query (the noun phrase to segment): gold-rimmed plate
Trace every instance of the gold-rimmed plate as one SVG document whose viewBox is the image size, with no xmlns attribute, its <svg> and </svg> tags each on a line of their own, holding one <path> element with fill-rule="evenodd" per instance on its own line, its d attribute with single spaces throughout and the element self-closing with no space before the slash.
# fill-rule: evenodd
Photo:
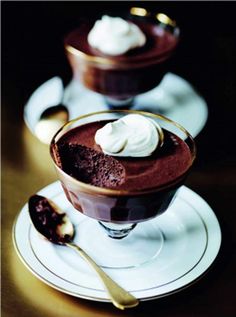
<svg viewBox="0 0 236 317">
<path fill-rule="evenodd" d="M 166 213 L 150 221 L 149 224 L 158 224 L 164 238 L 164 242 L 156 257 L 144 265 L 131 268 L 117 268 L 105 269 L 109 275 L 121 285 L 141 300 L 149 300 L 169 295 L 191 285 L 201 277 L 211 265 L 219 252 L 221 241 L 221 230 L 215 214 L 208 204 L 198 195 L 184 185 L 179 191 L 174 202 Z M 13 239 L 15 248 L 21 260 L 32 273 L 46 284 L 64 293 L 77 297 L 91 300 L 108 302 L 109 300 L 105 291 L 94 273 L 78 255 L 66 247 L 54 245 L 39 236 L 30 222 L 27 204 L 20 211 L 13 228 Z M 59 182 L 55 182 L 42 189 L 39 193 L 53 200 L 68 213 L 79 232 L 76 240 L 97 262 L 101 261 L 99 253 L 90 241 L 94 240 L 94 233 L 83 230 L 88 228 L 91 220 L 74 210 L 66 199 Z M 140 232 L 146 234 L 149 226 L 144 226 L 140 223 L 137 227 Z M 105 253 L 110 256 L 110 262 L 114 261 L 111 250 Z"/>
</svg>

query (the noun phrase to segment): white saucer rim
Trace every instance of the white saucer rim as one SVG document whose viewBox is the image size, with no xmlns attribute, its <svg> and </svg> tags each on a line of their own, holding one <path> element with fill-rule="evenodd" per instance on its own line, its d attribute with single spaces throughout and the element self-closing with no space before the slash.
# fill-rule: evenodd
<svg viewBox="0 0 236 317">
<path fill-rule="evenodd" d="M 175 279 L 163 284 L 157 286 L 135 290 L 128 290 L 131 292 L 135 293 L 151 291 L 153 289 L 160 289 L 169 285 L 176 282 L 178 280 L 180 280 L 186 276 L 193 270 L 194 270 L 201 261 L 204 256 L 207 249 L 209 239 L 208 234 L 207 228 L 203 218 L 202 217 L 192 206 L 185 198 L 181 197 L 179 197 L 179 199 L 184 201 L 185 203 L 191 207 L 200 219 L 206 235 L 206 243 L 203 251 L 201 255 L 198 259 L 196 263 L 187 271 L 182 275 Z M 83 289 L 89 290 L 91 291 L 100 292 L 101 290 L 97 288 L 93 288 L 81 285 L 79 285 L 59 275 L 52 271 L 44 264 L 36 253 L 30 239 L 31 234 L 32 230 L 34 231 L 33 225 L 30 225 L 28 229 L 28 239 L 30 247 L 31 250 L 34 255 L 34 256 L 41 265 L 43 267 L 48 271 L 58 278 L 64 281 L 69 284 L 74 285 Z M 129 267 L 125 267 L 119 269 L 122 270 L 120 271 L 125 270 L 139 269 L 139 266 L 131 268 Z M 119 268 L 115 267 L 113 268 L 105 267 L 104 269 L 112 270 L 116 270 Z M 149 262 L 152 263 L 152 260 Z"/>
<path fill-rule="evenodd" d="M 192 96 L 192 102 L 198 102 L 198 106 L 193 108 L 200 109 L 201 115 L 201 119 L 197 120 L 198 124 L 197 129 L 195 125 L 193 132 L 189 127 L 185 127 L 183 122 L 179 122 L 175 117 L 173 110 L 168 110 L 167 113 L 163 113 L 163 109 L 158 111 L 158 107 L 156 112 L 160 112 L 160 113 L 165 115 L 171 119 L 179 123 L 184 126 L 190 133 L 194 138 L 201 132 L 205 125 L 207 121 L 208 117 L 208 109 L 207 104 L 205 100 L 202 95 L 198 93 L 192 85 L 184 78 L 171 72 L 167 72 L 163 78 L 167 76 L 185 85 L 187 90 L 191 90 Z M 36 136 L 35 134 L 34 127 L 31 123 L 29 118 L 30 116 L 30 111 L 32 107 L 30 101 L 35 93 L 40 91 L 46 84 L 52 82 L 53 80 L 57 81 L 61 81 L 61 77 L 56 76 L 47 80 L 34 90 L 30 97 L 26 103 L 24 109 L 23 117 L 26 125 L 33 135 Z M 65 88 L 65 95 L 68 95 L 70 89 L 74 84 L 73 78 Z M 97 102 L 99 103 L 98 108 L 101 110 L 105 110 L 105 108 L 100 109 L 101 107 L 101 101 L 102 95 L 101 97 L 98 93 L 94 93 L 94 98 L 98 98 Z M 153 90 L 155 90 L 158 86 L 153 89 L 138 96 L 137 95 L 137 99 L 143 98 L 143 96 L 151 94 Z M 80 87 L 81 92 L 89 92 L 87 88 Z M 71 111 L 74 107 L 68 104 L 69 114 Z M 73 115 L 71 119 L 80 116 L 80 112 L 75 116 Z M 40 113 L 38 113 L 37 117 L 40 117 Z M 75 111 L 73 109 L 72 113 Z M 136 109 L 136 107 L 133 108 Z"/>
<path fill-rule="evenodd" d="M 23 263 L 31 272 L 34 275 L 39 279 L 51 287 L 61 292 L 77 297 L 95 301 L 106 302 L 110 302 L 110 300 L 106 298 L 96 296 L 86 295 L 79 293 L 75 293 L 67 289 L 63 289 L 61 286 L 59 287 L 51 282 L 46 280 L 43 276 L 41 276 L 36 272 L 34 270 L 22 255 L 19 249 L 18 250 L 17 239 L 15 233 L 16 223 L 17 225 L 18 218 L 25 207 L 25 205 L 19 213 L 16 218 L 13 227 L 12 236 L 13 234 L 13 243 L 16 251 L 19 257 Z M 216 223 L 218 226 L 218 244 L 215 248 L 214 253 L 206 268 L 197 276 L 193 280 L 179 288 L 172 290 L 167 293 L 150 296 L 140 298 L 141 301 L 150 300 L 168 296 L 175 293 L 179 292 L 197 282 L 210 268 L 212 264 L 217 256 L 220 249 L 221 241 L 221 232 L 219 223 L 214 213 L 211 208 L 212 215 L 215 219 Z M 56 183 L 60 183 L 57 181 L 43 188 L 39 193 L 54 187 Z M 189 191 L 194 194 L 210 207 L 201 197 L 190 189 L 184 186 L 183 187 L 184 189 Z M 96 289 L 96 292 L 101 290 Z M 133 294 L 138 293 L 134 291 Z"/>
</svg>

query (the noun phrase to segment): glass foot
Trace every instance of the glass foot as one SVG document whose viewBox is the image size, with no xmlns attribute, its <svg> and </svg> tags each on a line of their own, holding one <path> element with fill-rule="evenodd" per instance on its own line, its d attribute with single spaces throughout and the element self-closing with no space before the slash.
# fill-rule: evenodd
<svg viewBox="0 0 236 317">
<path fill-rule="evenodd" d="M 75 229 L 76 229 L 75 243 L 77 243 L 95 260 L 97 264 L 104 268 L 115 269 L 125 269 L 139 267 L 155 259 L 162 250 L 164 243 L 164 236 L 156 222 L 148 221 L 139 224 L 134 228 L 130 229 L 126 237 L 121 238 L 112 238 L 108 236 L 107 229 L 103 228 L 96 220 L 90 219 L 86 219 L 78 224 Z"/>
<path fill-rule="evenodd" d="M 123 225 L 103 222 L 99 221 L 99 223 L 101 226 L 103 228 L 110 238 L 117 239 L 121 239 L 125 237 L 129 234 L 131 230 L 135 228 L 136 224 L 131 224 Z"/>
</svg>

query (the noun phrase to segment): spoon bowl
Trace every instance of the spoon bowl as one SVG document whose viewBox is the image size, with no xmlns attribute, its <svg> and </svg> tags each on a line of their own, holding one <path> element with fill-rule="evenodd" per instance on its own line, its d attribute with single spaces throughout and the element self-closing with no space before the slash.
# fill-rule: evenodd
<svg viewBox="0 0 236 317">
<path fill-rule="evenodd" d="M 44 237 L 50 241 L 56 244 L 63 244 L 72 241 L 74 234 L 74 227 L 71 222 L 68 216 L 51 200 L 39 195 L 34 195 L 30 197 L 28 204 L 29 206 L 29 212 L 31 220 L 36 230 Z"/>
<path fill-rule="evenodd" d="M 131 294 L 120 286 L 105 273 L 85 251 L 73 242 L 74 232 L 75 234 L 74 227 L 66 213 L 61 210 L 54 202 L 40 195 L 32 195 L 28 202 L 30 218 L 36 230 L 44 237 L 51 242 L 57 244 L 66 246 L 71 248 L 80 254 L 83 259 L 95 270 L 112 302 L 117 308 L 122 309 L 134 307 L 138 305 L 139 301 Z"/>
<path fill-rule="evenodd" d="M 57 104 L 59 105 L 52 106 L 48 108 L 41 114 L 40 118 L 35 127 L 35 132 L 36 136 L 40 139 L 40 141 L 44 143 L 49 144 L 54 134 L 58 131 L 60 127 L 66 123 L 69 119 L 69 113 L 67 107 L 62 104 Z"/>
</svg>

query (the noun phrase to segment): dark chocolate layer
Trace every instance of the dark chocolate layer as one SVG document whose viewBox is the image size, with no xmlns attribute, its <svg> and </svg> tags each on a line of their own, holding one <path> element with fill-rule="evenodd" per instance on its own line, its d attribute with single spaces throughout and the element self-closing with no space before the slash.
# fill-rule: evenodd
<svg viewBox="0 0 236 317">
<path fill-rule="evenodd" d="M 79 180 L 96 186 L 134 191 L 149 189 L 164 185 L 173 182 L 186 173 L 192 163 L 191 154 L 189 149 L 185 142 L 171 132 L 164 130 L 164 145 L 156 150 L 150 157 L 138 158 L 113 157 L 103 154 L 100 147 L 95 143 L 94 138 L 96 131 L 109 121 L 101 121 L 83 125 L 68 131 L 57 143 L 59 156 L 61 161 L 61 167 L 65 172 Z"/>
<path fill-rule="evenodd" d="M 111 188 L 116 187 L 122 184 L 125 180 L 125 169 L 121 163 L 110 156 L 104 154 L 93 149 L 87 147 L 83 145 L 75 144 L 70 144 L 66 143 L 62 144 L 58 147 L 60 155 L 62 168 L 68 174 L 86 183 L 91 184 L 95 186 Z"/>
</svg>

